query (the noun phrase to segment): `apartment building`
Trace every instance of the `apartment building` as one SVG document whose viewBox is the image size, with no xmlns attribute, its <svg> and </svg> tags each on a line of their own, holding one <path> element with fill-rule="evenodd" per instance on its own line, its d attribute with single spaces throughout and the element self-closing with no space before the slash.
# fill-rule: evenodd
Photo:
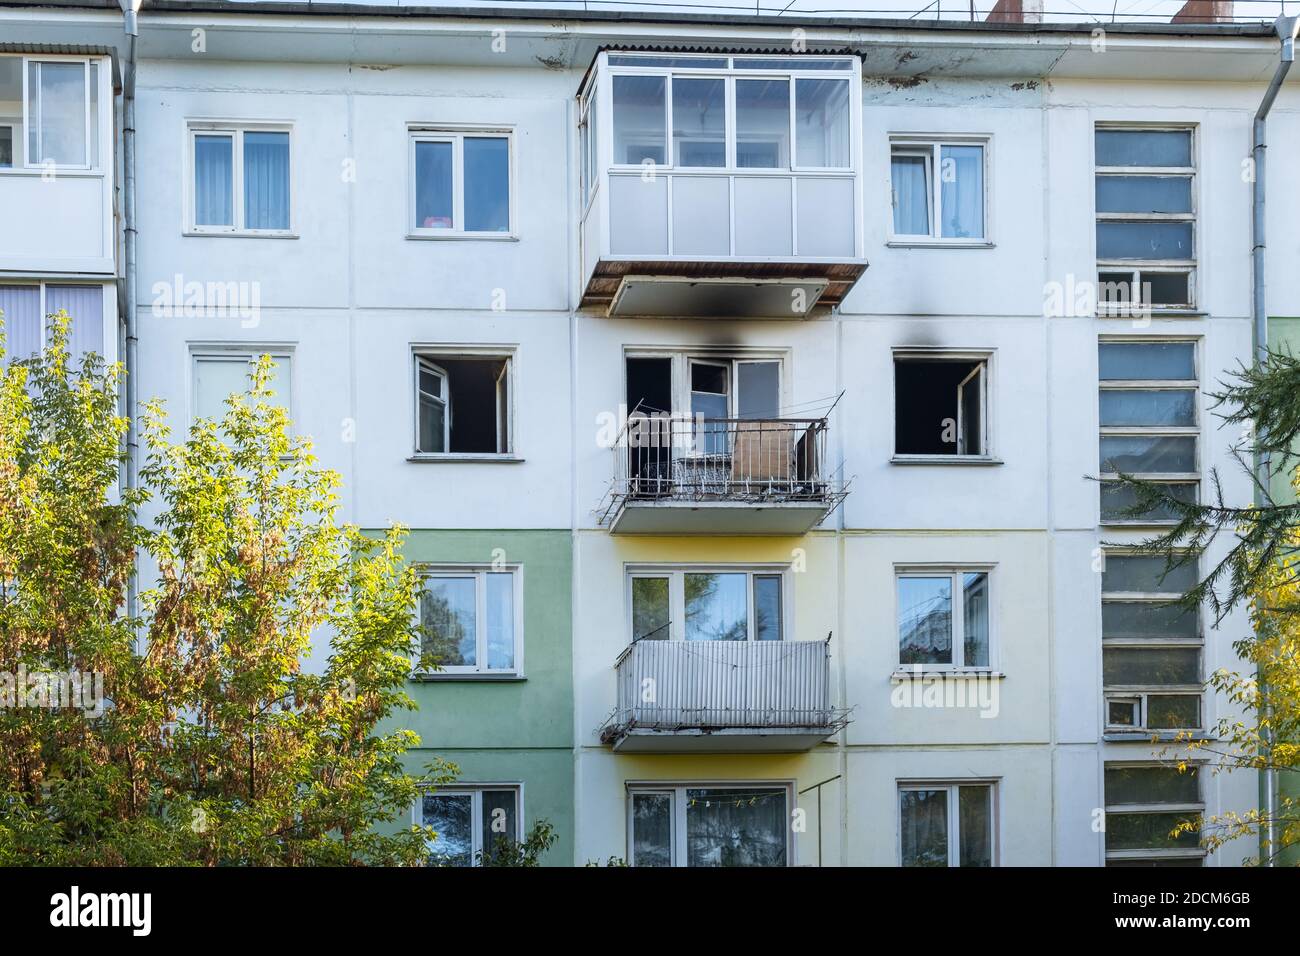
<svg viewBox="0 0 1300 956">
<path fill-rule="evenodd" d="M 1166 836 L 1180 814 L 1250 809 L 1259 801 L 1256 778 L 1173 769 L 1175 733 L 1213 728 L 1226 705 L 1202 687 L 1249 625 L 1173 615 L 1160 603 L 1182 585 L 1126 550 L 1167 518 L 1125 521 L 1113 474 L 1137 471 L 1196 496 L 1216 467 L 1232 500 L 1250 499 L 1205 396 L 1220 374 L 1251 355 L 1250 122 L 1279 53 L 1273 26 L 776 21 L 766 16 L 466 10 L 156 0 L 140 11 L 133 63 L 118 6 L 87 2 L 0 6 L 0 204 L 17 228 L 0 240 L 0 297 L 10 341 L 39 342 L 40 315 L 74 303 L 79 341 L 116 359 L 126 317 L 122 140 L 125 72 L 134 71 L 136 392 L 165 399 L 178 425 L 214 411 L 259 353 L 277 358 L 279 399 L 343 481 L 347 519 L 376 530 L 400 521 L 427 583 L 419 614 L 445 668 L 412 676 L 414 767 L 436 756 L 456 761 L 462 776 L 411 811 L 442 834 L 434 851 L 462 862 L 483 846 L 496 819 L 521 833 L 541 818 L 556 825 L 555 866 L 618 858 L 634 865 L 1237 865 L 1256 848 L 1234 844 L 1207 858 L 1194 839 Z M 1298 315 L 1288 224 L 1300 193 L 1276 167 L 1270 185 L 1270 307 Z M 1285 86 L 1269 128 L 1276 156 L 1300 139 L 1293 85 Z"/>
</svg>

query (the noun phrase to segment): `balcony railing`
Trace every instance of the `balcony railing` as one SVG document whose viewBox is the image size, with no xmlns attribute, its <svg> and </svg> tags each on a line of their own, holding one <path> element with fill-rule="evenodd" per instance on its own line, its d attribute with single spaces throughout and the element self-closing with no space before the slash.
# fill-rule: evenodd
<svg viewBox="0 0 1300 956">
<path fill-rule="evenodd" d="M 614 449 L 614 481 L 598 513 L 601 524 L 621 533 L 804 533 L 821 522 L 848 493 L 837 476 L 827 471 L 827 418 L 727 419 L 690 418 L 633 411 Z"/>
<path fill-rule="evenodd" d="M 832 707 L 828 641 L 697 641 L 641 640 L 627 647 L 616 662 L 618 706 L 602 730 L 601 740 L 621 751 L 807 751 L 838 731 L 848 722 L 847 712 Z"/>
</svg>

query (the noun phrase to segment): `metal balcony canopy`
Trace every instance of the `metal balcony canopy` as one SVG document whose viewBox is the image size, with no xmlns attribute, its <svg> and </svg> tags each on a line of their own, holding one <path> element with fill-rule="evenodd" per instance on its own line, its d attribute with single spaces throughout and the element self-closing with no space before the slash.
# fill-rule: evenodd
<svg viewBox="0 0 1300 956">
<path fill-rule="evenodd" d="M 724 317 L 776 318 L 805 318 L 812 311 L 830 284 L 827 279 L 746 279 L 740 278 L 636 275 L 623 277 L 610 303 L 607 315 L 618 316 L 705 318 Z"/>
</svg>

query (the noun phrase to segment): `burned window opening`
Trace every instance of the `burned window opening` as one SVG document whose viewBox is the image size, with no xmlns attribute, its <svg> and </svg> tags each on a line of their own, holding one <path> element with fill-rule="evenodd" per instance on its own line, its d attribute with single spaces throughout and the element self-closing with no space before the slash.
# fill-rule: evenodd
<svg viewBox="0 0 1300 956">
<path fill-rule="evenodd" d="M 987 364 L 984 360 L 932 359 L 897 358 L 895 364 L 895 454 L 902 455 L 980 456 L 987 454 L 985 446 L 985 396 Z"/>
</svg>

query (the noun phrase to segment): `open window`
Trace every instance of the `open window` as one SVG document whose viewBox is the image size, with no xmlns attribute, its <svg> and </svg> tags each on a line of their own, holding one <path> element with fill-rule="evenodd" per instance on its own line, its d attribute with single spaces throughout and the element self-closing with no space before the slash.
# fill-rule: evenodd
<svg viewBox="0 0 1300 956">
<path fill-rule="evenodd" d="M 416 352 L 415 357 L 416 430 L 415 449 L 418 456 L 507 456 L 513 451 L 510 374 L 511 358 L 507 355 L 493 355 Z"/>
<path fill-rule="evenodd" d="M 985 457 L 989 456 L 987 423 L 988 379 L 988 357 L 909 355 L 895 355 L 895 455 L 900 456 L 918 456 Z"/>
</svg>

